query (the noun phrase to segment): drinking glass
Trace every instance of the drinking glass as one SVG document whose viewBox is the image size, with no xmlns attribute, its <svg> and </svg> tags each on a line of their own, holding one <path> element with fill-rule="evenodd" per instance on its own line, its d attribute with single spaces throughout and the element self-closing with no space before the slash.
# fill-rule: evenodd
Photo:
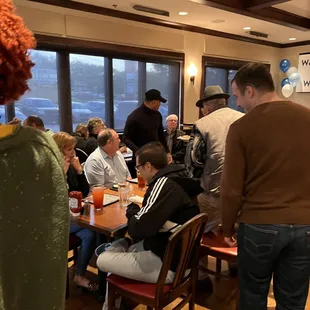
<svg viewBox="0 0 310 310">
<path fill-rule="evenodd" d="M 144 178 L 142 176 L 138 170 L 137 172 L 138 188 L 142 190 L 144 190 L 146 186 L 146 182 Z"/>
<path fill-rule="evenodd" d="M 94 206 L 96 210 L 100 210 L 103 206 L 104 197 L 104 193 L 105 187 L 101 186 L 94 186 L 92 189 L 92 193 Z"/>
<path fill-rule="evenodd" d="M 119 183 L 118 183 L 119 201 L 121 207 L 127 207 L 129 203 L 129 195 L 130 189 L 129 191 L 129 186 L 128 182 L 121 182 Z"/>
</svg>

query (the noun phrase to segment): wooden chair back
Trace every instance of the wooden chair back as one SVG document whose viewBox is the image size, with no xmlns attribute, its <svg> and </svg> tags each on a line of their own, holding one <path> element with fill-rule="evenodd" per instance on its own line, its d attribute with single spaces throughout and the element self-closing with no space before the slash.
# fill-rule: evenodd
<svg viewBox="0 0 310 310">
<path fill-rule="evenodd" d="M 156 288 L 156 300 L 155 304 L 160 305 L 167 304 L 169 300 L 173 301 L 177 296 L 181 296 L 183 292 L 187 292 L 190 285 L 195 286 L 197 275 L 199 255 L 199 250 L 203 233 L 208 217 L 206 213 L 201 213 L 184 224 L 172 234 L 169 238 L 164 257 L 162 266 Z M 166 278 L 172 262 L 175 249 L 180 250 L 179 262 L 170 291 L 164 290 Z"/>
</svg>

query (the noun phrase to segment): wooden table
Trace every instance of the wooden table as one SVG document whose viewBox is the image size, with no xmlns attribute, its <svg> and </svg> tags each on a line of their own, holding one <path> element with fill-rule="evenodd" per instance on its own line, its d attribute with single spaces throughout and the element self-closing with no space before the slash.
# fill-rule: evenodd
<svg viewBox="0 0 310 310">
<path fill-rule="evenodd" d="M 82 215 L 76 220 L 78 224 L 84 227 L 104 234 L 108 236 L 108 237 L 112 237 L 118 232 L 125 229 L 127 226 L 126 207 L 121 207 L 118 202 L 112 204 L 102 208 L 101 210 L 95 210 L 94 206 L 90 205 L 89 215 L 87 216 Z M 136 184 L 131 184 L 132 190 L 129 196 L 136 195 L 144 197 L 146 190 L 140 190 Z M 107 189 L 105 192 L 107 194 L 118 196 L 118 192 Z"/>
</svg>

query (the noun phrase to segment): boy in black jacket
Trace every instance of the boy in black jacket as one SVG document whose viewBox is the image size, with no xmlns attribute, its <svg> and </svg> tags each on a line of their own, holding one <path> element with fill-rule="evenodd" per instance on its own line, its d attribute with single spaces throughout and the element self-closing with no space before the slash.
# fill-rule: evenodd
<svg viewBox="0 0 310 310">
<path fill-rule="evenodd" d="M 167 156 L 166 151 L 160 143 L 156 142 L 152 142 L 145 145 L 136 152 L 136 168 L 145 179 L 149 186 L 143 201 L 142 208 L 135 204 L 130 204 L 127 209 L 126 215 L 128 219 L 128 233 L 133 240 L 138 241 L 131 246 L 127 239 L 121 239 L 114 242 L 106 251 L 99 255 L 97 262 L 98 267 L 101 271 L 109 272 L 135 280 L 151 283 L 156 283 L 162 265 L 162 261 L 169 236 L 179 227 L 199 213 L 199 209 L 192 199 L 200 193 L 201 189 L 198 181 L 188 178 L 185 174 L 184 166 L 174 165 L 168 165 Z M 170 284 L 173 280 L 177 265 L 178 259 L 178 254 L 176 250 L 172 263 L 171 268 L 165 281 Z"/>
</svg>

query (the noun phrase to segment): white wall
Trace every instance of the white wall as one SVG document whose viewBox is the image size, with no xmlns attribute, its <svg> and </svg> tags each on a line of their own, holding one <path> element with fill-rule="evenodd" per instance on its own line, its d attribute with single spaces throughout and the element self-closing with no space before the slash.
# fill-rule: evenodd
<svg viewBox="0 0 310 310">
<path fill-rule="evenodd" d="M 198 110 L 195 106 L 195 102 L 199 99 L 201 83 L 201 70 L 202 56 L 205 55 L 251 61 L 260 61 L 271 64 L 271 71 L 275 79 L 276 84 L 279 84 L 278 64 L 280 60 L 280 49 L 228 39 L 205 35 L 136 22 L 71 10 L 35 3 L 27 2 L 24 0 L 15 0 L 18 12 L 24 19 L 29 28 L 36 33 L 105 42 L 110 42 L 124 45 L 124 49 L 128 45 L 183 52 L 185 53 L 184 107 L 184 123 L 193 123 L 198 117 Z M 186 69 L 191 63 L 195 64 L 198 69 L 198 75 L 193 86 L 189 80 L 189 76 Z"/>
</svg>

